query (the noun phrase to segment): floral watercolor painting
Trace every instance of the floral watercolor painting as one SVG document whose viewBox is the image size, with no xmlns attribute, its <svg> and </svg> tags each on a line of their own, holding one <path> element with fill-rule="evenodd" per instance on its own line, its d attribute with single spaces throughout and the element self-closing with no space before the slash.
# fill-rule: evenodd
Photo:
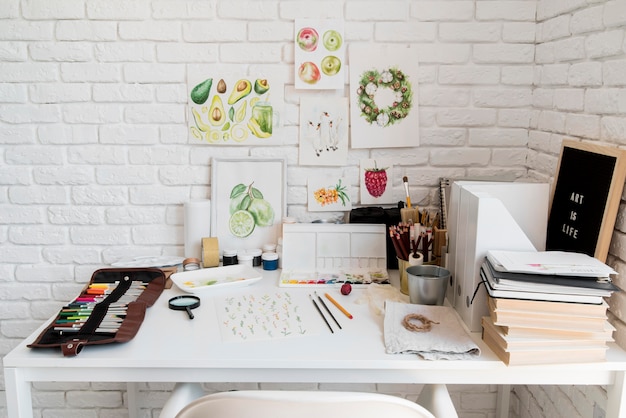
<svg viewBox="0 0 626 418">
<path fill-rule="evenodd" d="M 343 166 L 347 165 L 349 122 L 349 116 L 348 99 L 339 97 L 326 97 L 322 98 L 304 97 L 300 101 L 300 134 L 299 161 L 300 165 L 330 165 Z"/>
<path fill-rule="evenodd" d="M 352 148 L 410 147 L 419 145 L 419 116 L 417 107 L 418 99 L 418 60 L 416 47 L 397 45 L 352 45 L 350 49 L 350 96 Z"/>
<path fill-rule="evenodd" d="M 360 204 L 389 204 L 394 203 L 392 183 L 393 175 L 392 176 L 393 168 L 391 159 L 362 159 L 360 163 Z"/>
<path fill-rule="evenodd" d="M 343 21 L 330 19 L 323 20 L 303 19 L 295 19 L 295 88 L 300 89 L 344 89 L 345 50 L 344 25 Z"/>
<path fill-rule="evenodd" d="M 308 210 L 312 212 L 329 211 L 348 211 L 352 209 L 352 203 L 350 199 L 350 188 L 345 178 L 339 178 L 327 176 L 321 176 L 308 179 Z"/>
<path fill-rule="evenodd" d="M 283 83 L 268 77 L 239 75 L 226 69 L 210 69 L 193 66 L 188 70 L 188 130 L 190 140 L 215 145 L 274 145 L 282 143 L 279 136 L 281 107 L 283 103 Z"/>
</svg>

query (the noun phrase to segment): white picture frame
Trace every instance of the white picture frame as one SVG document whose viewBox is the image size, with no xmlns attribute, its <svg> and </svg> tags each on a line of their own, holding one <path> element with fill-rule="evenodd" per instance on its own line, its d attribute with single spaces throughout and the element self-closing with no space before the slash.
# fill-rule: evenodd
<svg viewBox="0 0 626 418">
<path fill-rule="evenodd" d="M 286 158 L 220 158 L 214 157 L 212 161 L 211 174 L 211 198 L 212 202 L 211 221 L 211 227 L 212 235 L 218 238 L 219 251 L 221 255 L 224 249 L 242 250 L 262 248 L 263 244 L 277 243 L 281 222 L 286 213 Z M 232 232 L 231 219 L 234 213 L 241 210 L 248 212 L 253 216 L 255 223 L 252 231 L 248 234 L 245 225 L 250 223 L 247 214 L 239 214 L 243 220 L 244 226 L 235 228 L 239 235 Z M 246 189 L 243 193 L 248 193 L 250 202 L 256 199 L 264 200 L 264 203 L 246 205 L 245 196 L 240 193 L 242 184 Z M 267 214 L 267 206 L 272 208 L 273 214 L 271 223 Z M 237 196 L 233 197 L 235 187 Z M 235 225 L 240 226 L 236 221 Z"/>
</svg>

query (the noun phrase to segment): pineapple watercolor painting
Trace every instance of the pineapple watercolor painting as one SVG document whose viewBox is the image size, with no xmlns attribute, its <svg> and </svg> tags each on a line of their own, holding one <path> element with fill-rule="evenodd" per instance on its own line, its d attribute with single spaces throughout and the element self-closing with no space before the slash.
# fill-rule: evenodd
<svg viewBox="0 0 626 418">
<path fill-rule="evenodd" d="M 349 184 L 345 178 L 329 177 L 323 177 L 308 178 L 308 210 L 312 212 L 327 211 L 348 211 L 352 209 L 352 203 L 350 197 L 350 189 Z"/>
<path fill-rule="evenodd" d="M 392 185 L 392 174 L 393 168 L 391 159 L 362 159 L 360 163 L 360 204 L 389 204 L 394 203 Z"/>
</svg>

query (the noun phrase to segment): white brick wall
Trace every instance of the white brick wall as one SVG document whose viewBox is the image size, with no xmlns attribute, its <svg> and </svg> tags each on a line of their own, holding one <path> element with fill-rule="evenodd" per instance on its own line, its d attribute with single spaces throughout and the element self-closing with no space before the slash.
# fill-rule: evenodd
<svg viewBox="0 0 626 418">
<path fill-rule="evenodd" d="M 6 353 L 75 295 L 95 269 L 130 255 L 182 254 L 182 203 L 192 198 L 210 197 L 210 161 L 213 156 L 285 156 L 288 160 L 288 214 L 307 221 L 319 216 L 306 211 L 306 179 L 320 168 L 298 166 L 298 104 L 301 96 L 312 94 L 293 89 L 293 20 L 300 18 L 343 18 L 347 42 L 412 43 L 420 55 L 419 101 L 421 146 L 403 149 L 349 150 L 348 165 L 331 169 L 351 180 L 357 205 L 359 159 L 391 156 L 409 177 L 415 202 L 422 206 L 436 206 L 434 189 L 440 176 L 510 175 L 547 181 L 553 176 L 562 138 L 572 137 L 626 146 L 626 0 L 385 0 L 328 0 L 312 2 L 300 0 L 0 0 L 0 283 L 0 356 Z M 285 79 L 285 143 L 278 147 L 215 147 L 186 140 L 186 65 L 217 63 L 279 74 Z M 37 417 L 124 417 L 125 386 L 117 384 L 52 384 L 36 384 L 34 399 Z M 528 387 L 514 387 L 511 417 L 592 417 L 594 403 L 604 408 L 607 396 L 601 387 Z M 461 417 L 493 417 L 496 386 L 451 386 L 452 397 Z M 142 387 L 143 416 L 156 416 L 172 385 L 156 384 Z M 620 212 L 609 263 L 625 272 L 624 215 Z M 349 389 L 374 390 L 416 398 L 421 385 L 356 385 Z M 626 325 L 616 318 L 620 343 L 626 346 Z M 249 385 L 208 385 L 206 390 L 222 390 Z M 392 185 L 399 200 L 403 197 L 401 182 L 395 178 Z M 620 298 L 615 307 L 619 317 L 625 311 Z M 5 416 L 4 398 L 0 398 L 0 416 Z M 303 385 L 305 389 L 338 387 Z"/>
</svg>

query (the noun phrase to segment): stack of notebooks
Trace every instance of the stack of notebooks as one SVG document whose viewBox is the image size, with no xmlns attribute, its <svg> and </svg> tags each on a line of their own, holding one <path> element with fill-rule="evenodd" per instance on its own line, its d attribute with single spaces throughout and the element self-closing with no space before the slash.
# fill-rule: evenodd
<svg viewBox="0 0 626 418">
<path fill-rule="evenodd" d="M 607 342 L 611 341 L 614 329 L 607 319 L 608 305 L 604 299 L 619 289 L 611 282 L 610 275 L 616 272 L 598 260 L 583 254 L 554 252 L 525 252 L 489 251 L 480 269 L 481 278 L 488 292 L 489 315 L 482 319 L 484 342 L 508 365 L 595 362 L 605 360 Z"/>
</svg>

